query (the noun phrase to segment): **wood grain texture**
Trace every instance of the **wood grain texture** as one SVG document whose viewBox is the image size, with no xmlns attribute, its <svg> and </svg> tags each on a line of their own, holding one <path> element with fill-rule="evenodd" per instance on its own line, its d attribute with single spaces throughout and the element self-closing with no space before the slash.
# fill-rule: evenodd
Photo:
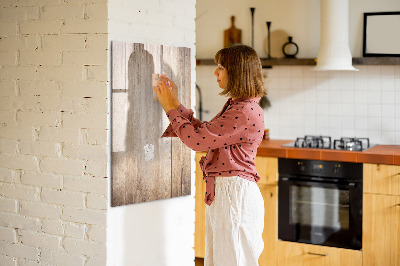
<svg viewBox="0 0 400 266">
<path fill-rule="evenodd" d="M 260 156 L 256 156 L 255 161 L 257 171 L 261 178 L 258 182 L 259 185 L 277 185 L 278 183 L 278 158 Z"/>
<path fill-rule="evenodd" d="M 333 266 L 362 266 L 363 264 L 362 251 L 329 247 L 314 245 L 291 242 L 283 241 L 278 241 L 277 265 L 280 266 Z"/>
<path fill-rule="evenodd" d="M 363 166 L 363 189 L 364 193 L 374 193 L 390 195 L 400 195 L 400 166 L 391 165 L 375 164 L 369 164 L 365 163 Z"/>
<path fill-rule="evenodd" d="M 372 266 L 383 265 L 400 266 L 400 196 L 395 196 L 372 194 L 365 193 L 363 197 L 363 266 Z"/>
<path fill-rule="evenodd" d="M 205 223 L 205 209 L 206 205 L 204 199 L 206 188 L 205 183 L 203 180 L 203 174 L 199 166 L 199 162 L 202 156 L 206 156 L 206 152 L 197 152 L 195 157 L 196 165 L 196 179 L 195 183 L 196 187 L 195 202 L 195 257 L 204 258 L 205 254 L 205 236 L 206 232 Z"/>
<path fill-rule="evenodd" d="M 162 134 L 169 123 L 168 119 L 158 102 L 153 100 L 152 73 L 165 73 L 175 81 L 179 88 L 180 101 L 190 107 L 191 82 L 190 49 L 182 47 L 170 47 L 159 45 L 151 45 L 136 43 L 130 43 L 112 42 L 112 109 L 111 113 L 112 129 L 112 152 L 111 156 L 112 186 L 112 206 L 116 206 L 157 200 L 186 195 L 190 195 L 190 149 L 183 145 L 179 139 L 161 138 Z"/>
</svg>

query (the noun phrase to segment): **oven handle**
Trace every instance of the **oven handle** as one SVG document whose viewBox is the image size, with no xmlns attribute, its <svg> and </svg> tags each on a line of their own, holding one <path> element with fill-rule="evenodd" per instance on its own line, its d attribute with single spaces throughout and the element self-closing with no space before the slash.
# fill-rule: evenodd
<svg viewBox="0 0 400 266">
<path fill-rule="evenodd" d="M 297 178 L 281 177 L 279 181 L 288 182 L 295 185 L 302 185 L 313 186 L 317 185 L 319 187 L 327 187 L 331 188 L 332 187 L 349 189 L 353 189 L 357 186 L 355 182 L 340 182 L 324 181 L 306 180 Z"/>
</svg>

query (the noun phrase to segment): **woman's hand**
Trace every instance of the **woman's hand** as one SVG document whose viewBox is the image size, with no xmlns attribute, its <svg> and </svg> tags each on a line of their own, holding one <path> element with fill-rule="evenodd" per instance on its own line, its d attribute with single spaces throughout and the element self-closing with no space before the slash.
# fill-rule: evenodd
<svg viewBox="0 0 400 266">
<path fill-rule="evenodd" d="M 170 79 L 168 78 L 166 74 L 162 74 L 161 73 L 160 78 L 165 84 L 167 81 L 171 88 L 171 96 L 172 102 L 175 108 L 178 108 L 180 104 L 180 103 L 178 100 L 178 88 L 174 82 Z"/>
<path fill-rule="evenodd" d="M 168 82 L 166 82 L 164 77 L 164 79 L 160 79 L 160 80 L 157 84 L 157 86 L 153 86 L 153 89 L 157 95 L 157 98 L 162 108 L 163 108 L 166 114 L 170 109 L 175 109 L 172 98 L 173 98 Z"/>
</svg>

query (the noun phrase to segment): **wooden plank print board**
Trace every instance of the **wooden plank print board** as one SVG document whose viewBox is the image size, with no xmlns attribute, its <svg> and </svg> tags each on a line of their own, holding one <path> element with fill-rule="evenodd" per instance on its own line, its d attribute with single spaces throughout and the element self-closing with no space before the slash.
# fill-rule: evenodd
<svg viewBox="0 0 400 266">
<path fill-rule="evenodd" d="M 111 175 L 112 181 L 111 186 L 112 206 L 117 206 L 158 200 L 187 195 L 191 195 L 190 149 L 185 146 L 179 138 L 161 138 L 162 134 L 170 123 L 159 103 L 153 99 L 152 78 L 152 73 L 166 73 L 178 86 L 179 100 L 185 106 L 191 106 L 191 49 L 184 47 L 173 47 L 136 43 L 117 42 L 113 41 L 111 45 L 112 62 L 111 101 Z"/>
</svg>

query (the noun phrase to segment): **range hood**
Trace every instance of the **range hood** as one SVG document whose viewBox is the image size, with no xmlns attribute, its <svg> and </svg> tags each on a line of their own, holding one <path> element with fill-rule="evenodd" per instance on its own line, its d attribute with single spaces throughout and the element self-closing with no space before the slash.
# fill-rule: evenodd
<svg viewBox="0 0 400 266">
<path fill-rule="evenodd" d="M 349 15 L 348 0 L 321 0 L 321 31 L 320 46 L 317 60 L 317 64 L 314 70 L 319 71 L 342 70 L 359 71 L 352 66 L 352 57 L 349 46 Z"/>
</svg>

